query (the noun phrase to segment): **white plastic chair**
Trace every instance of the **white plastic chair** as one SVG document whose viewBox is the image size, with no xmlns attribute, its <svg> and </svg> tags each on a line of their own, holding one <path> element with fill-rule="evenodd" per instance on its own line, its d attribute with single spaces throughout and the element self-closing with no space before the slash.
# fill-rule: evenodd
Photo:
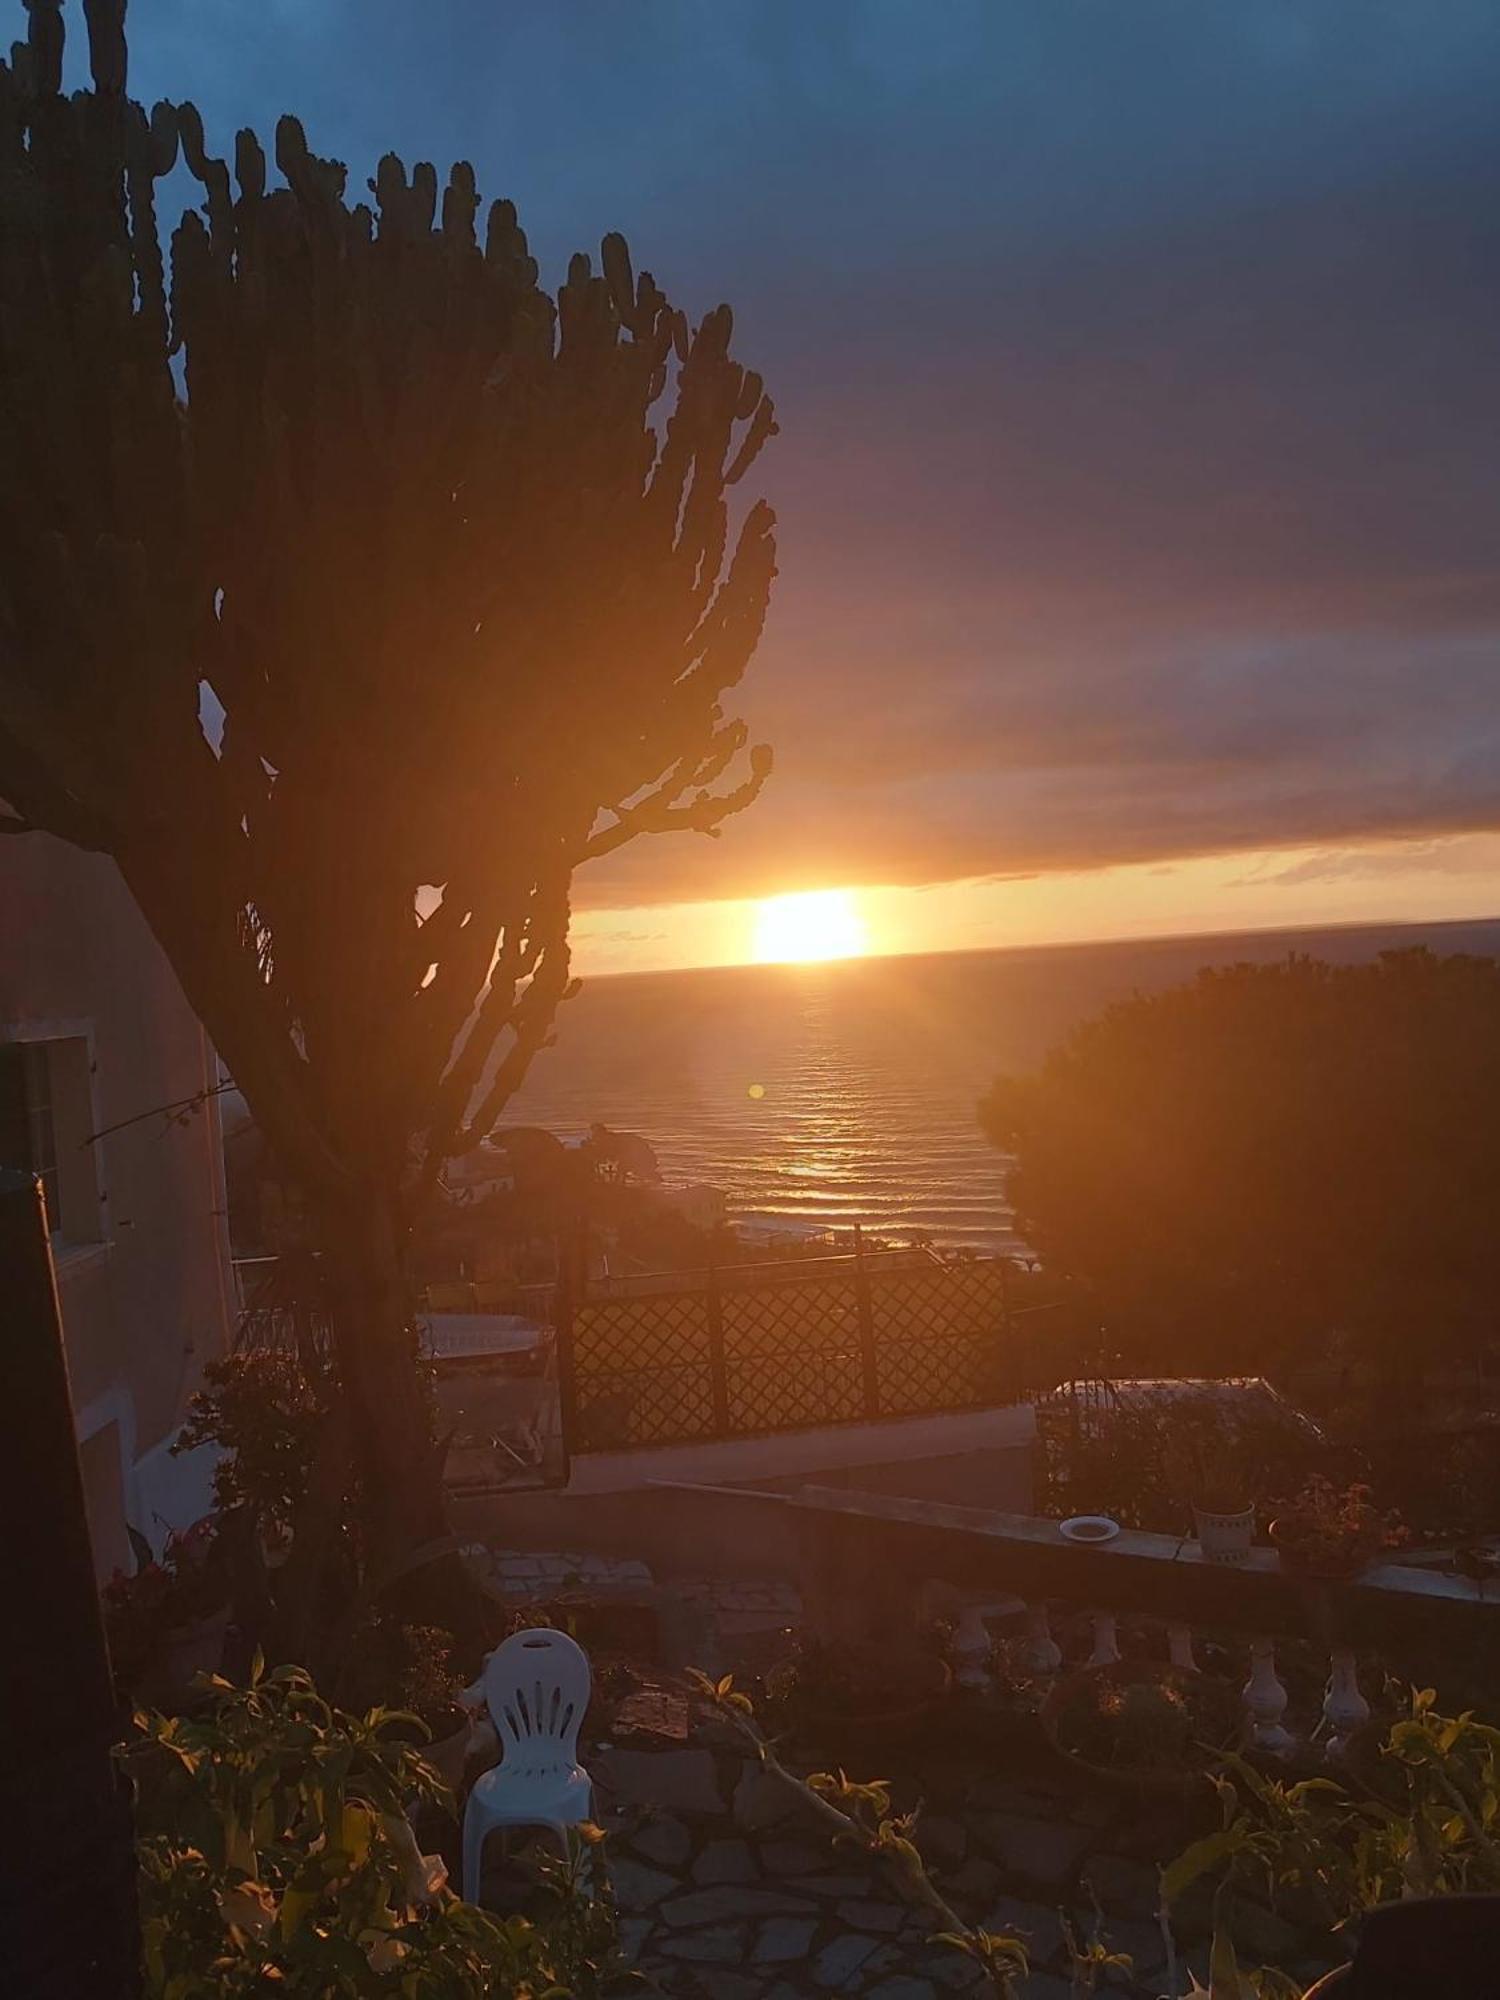
<svg viewBox="0 0 1500 2000">
<path fill-rule="evenodd" d="M 565 1841 L 566 1829 L 593 1817 L 593 1783 L 577 1761 L 577 1738 L 590 1699 L 591 1677 L 587 1656 L 568 1635 L 550 1628 L 535 1628 L 512 1635 L 486 1659 L 480 1684 L 502 1746 L 502 1761 L 475 1781 L 466 1805 L 463 1833 L 463 1894 L 466 1901 L 478 1903 L 483 1849 L 489 1833 L 503 1827 L 541 1827 Z"/>
</svg>

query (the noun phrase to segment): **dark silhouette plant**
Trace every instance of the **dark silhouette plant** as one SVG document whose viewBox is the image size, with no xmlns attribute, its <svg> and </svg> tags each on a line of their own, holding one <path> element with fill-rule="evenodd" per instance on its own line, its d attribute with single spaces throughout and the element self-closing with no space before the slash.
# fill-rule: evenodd
<svg viewBox="0 0 1500 2000">
<path fill-rule="evenodd" d="M 760 377 L 732 361 L 726 306 L 690 326 L 613 234 L 549 296 L 509 201 L 481 209 L 472 169 L 380 160 L 368 202 L 347 198 L 345 166 L 312 153 L 294 117 L 277 123 L 274 184 L 254 133 L 237 134 L 232 165 L 213 155 L 191 104 L 142 106 L 127 97 L 124 0 L 86 0 L 93 90 L 63 96 L 61 0 L 28 0 L 29 37 L 0 68 L 0 801 L 0 831 L 49 834 L 113 857 L 309 1215 L 332 1295 L 338 1385 L 373 1569 L 389 1578 L 446 1534 L 441 1481 L 415 1365 L 404 1247 L 445 1160 L 479 1142 L 520 1080 L 569 988 L 569 895 L 574 868 L 644 833 L 715 830 L 760 790 L 770 759 L 720 707 L 757 644 L 774 569 L 771 513 L 759 502 L 733 520 L 729 494 L 777 427 Z M 162 249 L 155 196 L 180 153 L 204 194 Z"/>
</svg>

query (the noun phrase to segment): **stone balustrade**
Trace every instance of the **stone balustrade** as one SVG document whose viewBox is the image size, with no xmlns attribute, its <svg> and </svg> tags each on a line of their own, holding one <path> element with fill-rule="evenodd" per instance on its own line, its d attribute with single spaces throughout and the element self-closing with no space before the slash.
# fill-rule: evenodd
<svg viewBox="0 0 1500 2000">
<path fill-rule="evenodd" d="M 1243 1694 L 1252 1742 L 1270 1753 L 1288 1753 L 1296 1742 L 1285 1720 L 1289 1695 L 1277 1669 L 1276 1642 L 1293 1637 L 1311 1640 L 1330 1662 L 1317 1736 L 1335 1756 L 1371 1713 L 1357 1675 L 1361 1650 L 1399 1651 L 1403 1641 L 1465 1643 L 1500 1607 L 1500 1587 L 1487 1596 L 1473 1581 L 1420 1567 L 1386 1563 L 1347 1583 L 1315 1583 L 1284 1570 L 1275 1550 L 1253 1548 L 1242 1563 L 1208 1562 L 1193 1540 L 1127 1530 L 1108 1543 L 1076 1544 L 1064 1538 L 1054 1520 L 862 1491 L 805 1486 L 787 1494 L 732 1488 L 742 1505 L 794 1516 L 806 1623 L 815 1635 L 833 1642 L 880 1643 L 912 1623 L 918 1609 L 932 1610 L 936 1581 L 955 1620 L 953 1663 L 958 1683 L 976 1690 L 987 1685 L 991 1619 L 1007 1614 L 1020 1628 L 1022 1657 L 1028 1672 L 1043 1682 L 1063 1666 L 1063 1652 L 1052 1627 L 1057 1606 L 1083 1609 L 1091 1617 L 1090 1665 L 1119 1660 L 1118 1618 L 1122 1613 L 1160 1625 L 1163 1660 L 1186 1670 L 1195 1666 L 1194 1633 L 1243 1636 L 1246 1664 Z"/>
</svg>

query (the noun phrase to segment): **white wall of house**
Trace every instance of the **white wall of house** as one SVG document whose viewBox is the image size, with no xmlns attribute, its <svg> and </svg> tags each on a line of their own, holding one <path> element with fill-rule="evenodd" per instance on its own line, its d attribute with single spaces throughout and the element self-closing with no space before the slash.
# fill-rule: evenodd
<svg viewBox="0 0 1500 2000">
<path fill-rule="evenodd" d="M 233 1322 L 223 1165 L 217 1099 L 176 1123 L 157 1109 L 189 1098 L 216 1082 L 215 1054 L 112 863 L 38 834 L 0 840 L 0 1150 L 33 1156 L 5 1161 L 43 1172 L 97 1570 L 101 1577 L 130 1566 L 127 1522 L 159 1547 L 168 1528 L 186 1526 L 206 1512 L 212 1467 L 205 1453 L 173 1459 L 169 1450 L 206 1363 L 226 1350 Z"/>
</svg>

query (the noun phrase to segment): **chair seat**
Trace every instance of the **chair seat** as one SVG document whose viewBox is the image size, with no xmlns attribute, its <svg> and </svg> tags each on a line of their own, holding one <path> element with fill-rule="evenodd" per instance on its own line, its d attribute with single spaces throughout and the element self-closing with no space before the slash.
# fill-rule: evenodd
<svg viewBox="0 0 1500 2000">
<path fill-rule="evenodd" d="M 532 1771 L 519 1770 L 502 1762 L 475 1780 L 470 1797 L 489 1825 L 573 1825 L 590 1817 L 592 1810 L 592 1784 L 587 1772 L 577 1765 Z"/>
</svg>

